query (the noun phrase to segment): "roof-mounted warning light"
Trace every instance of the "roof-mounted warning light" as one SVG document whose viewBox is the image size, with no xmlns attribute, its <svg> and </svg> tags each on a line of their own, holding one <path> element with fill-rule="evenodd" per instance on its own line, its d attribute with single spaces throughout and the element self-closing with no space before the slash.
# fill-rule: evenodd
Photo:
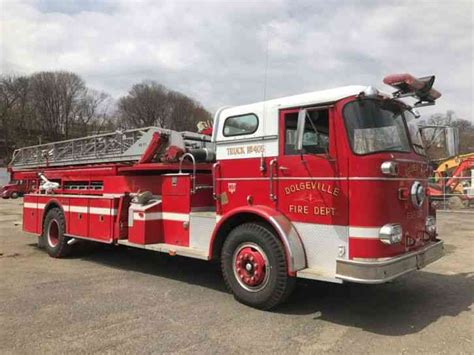
<svg viewBox="0 0 474 355">
<path fill-rule="evenodd" d="M 392 94 L 396 98 L 408 97 L 411 96 L 417 98 L 418 100 L 414 105 L 414 107 L 421 107 L 435 104 L 435 100 L 441 96 L 441 93 L 432 88 L 435 79 L 435 75 L 418 78 L 416 78 L 409 74 L 394 74 L 386 76 L 383 80 L 384 83 L 398 89 Z"/>
</svg>

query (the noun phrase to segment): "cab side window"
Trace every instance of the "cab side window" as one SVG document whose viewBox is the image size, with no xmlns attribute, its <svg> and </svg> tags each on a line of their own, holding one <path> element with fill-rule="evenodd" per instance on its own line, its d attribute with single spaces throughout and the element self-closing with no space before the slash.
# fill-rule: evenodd
<svg viewBox="0 0 474 355">
<path fill-rule="evenodd" d="M 243 135 L 247 135 L 255 133 L 258 127 L 258 117 L 254 114 L 243 114 L 245 115 L 234 116 L 226 118 L 223 129 L 223 135 L 226 137 L 239 136 Z"/>
<path fill-rule="evenodd" d="M 328 152 L 329 146 L 329 111 L 326 109 L 322 110 L 309 110 L 308 113 L 305 124 L 305 128 L 303 136 L 303 153 L 308 154 L 324 154 Z M 296 135 L 298 116 L 298 112 L 286 114 L 285 121 L 285 155 L 295 155 L 300 153 L 296 149 Z"/>
</svg>

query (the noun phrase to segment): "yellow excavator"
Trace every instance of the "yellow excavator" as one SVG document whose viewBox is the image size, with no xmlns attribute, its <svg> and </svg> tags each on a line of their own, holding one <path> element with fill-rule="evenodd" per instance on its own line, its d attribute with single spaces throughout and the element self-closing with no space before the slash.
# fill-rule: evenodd
<svg viewBox="0 0 474 355">
<path fill-rule="evenodd" d="M 462 161 L 467 159 L 474 158 L 474 152 L 471 153 L 469 153 L 456 156 L 445 160 L 440 162 L 438 166 L 434 171 L 436 180 L 437 179 L 443 176 L 448 173 L 448 172 L 453 170 L 459 166 Z"/>
<path fill-rule="evenodd" d="M 448 195 L 448 204 L 450 208 L 467 207 L 474 202 L 474 152 L 472 153 L 458 155 L 440 162 L 438 166 L 434 171 L 434 182 L 429 184 L 428 188 L 428 192 L 432 200 L 438 200 L 443 199 Z"/>
</svg>

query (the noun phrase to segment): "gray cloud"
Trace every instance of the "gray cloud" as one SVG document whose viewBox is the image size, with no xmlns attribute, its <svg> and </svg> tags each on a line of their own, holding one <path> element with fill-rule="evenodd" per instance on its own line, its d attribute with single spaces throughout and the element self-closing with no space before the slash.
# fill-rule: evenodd
<svg viewBox="0 0 474 355">
<path fill-rule="evenodd" d="M 374 85 L 383 88 L 382 79 L 387 73 L 408 72 L 418 75 L 437 74 L 437 87 L 443 94 L 438 105 L 422 110 L 426 114 L 454 110 L 462 118 L 472 118 L 473 9 L 471 1 L 393 1 L 265 1 L 90 1 L 29 0 L 21 1 L 1 0 L 1 72 L 30 73 L 34 71 L 63 69 L 77 72 L 85 78 L 90 86 L 108 92 L 117 97 L 125 93 L 132 84 L 149 78 L 194 97 L 212 110 L 222 105 L 254 102 L 263 99 L 266 50 L 268 46 L 267 98 L 282 96 L 351 84 Z"/>
</svg>

